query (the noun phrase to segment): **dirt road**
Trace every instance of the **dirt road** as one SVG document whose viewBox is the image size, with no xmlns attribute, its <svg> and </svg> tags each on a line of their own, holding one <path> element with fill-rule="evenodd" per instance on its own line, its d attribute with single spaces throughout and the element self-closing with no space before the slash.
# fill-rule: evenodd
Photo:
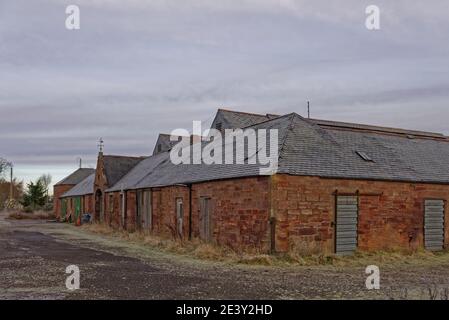
<svg viewBox="0 0 449 320">
<path fill-rule="evenodd" d="M 331 266 L 303 267 L 285 267 L 239 266 L 213 262 L 207 262 L 161 252 L 153 249 L 89 233 L 70 225 L 50 222 L 6 220 L 4 214 L 0 216 L 0 299 L 207 299 L 332 299 L 429 298 L 427 290 L 437 284 L 439 289 L 449 288 L 449 261 L 436 265 L 421 265 L 381 266 L 381 291 L 368 291 L 365 286 L 366 275 L 364 267 L 351 267 L 339 268 Z M 81 288 L 73 293 L 65 288 L 66 267 L 73 264 L 79 266 L 81 274 Z"/>
</svg>

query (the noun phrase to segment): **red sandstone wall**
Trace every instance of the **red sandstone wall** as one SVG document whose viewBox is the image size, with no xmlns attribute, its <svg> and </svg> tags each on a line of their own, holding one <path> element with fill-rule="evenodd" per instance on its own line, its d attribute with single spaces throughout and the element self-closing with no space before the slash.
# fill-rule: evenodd
<svg viewBox="0 0 449 320">
<path fill-rule="evenodd" d="M 210 197 L 212 205 L 213 235 L 214 242 L 240 249 L 257 248 L 267 252 L 270 246 L 269 231 L 268 180 L 267 176 L 257 178 L 248 178 L 195 184 L 192 189 L 192 237 L 199 237 L 199 198 L 205 196 Z M 183 228 L 183 239 L 189 239 L 189 188 L 184 186 L 168 186 L 170 187 L 152 188 L 152 232 L 156 235 L 168 237 L 178 237 L 176 215 L 176 198 L 182 198 L 184 207 Z M 136 229 L 136 191 L 127 191 L 127 228 L 130 232 Z M 120 216 L 118 204 L 114 211 L 114 215 Z M 106 208 L 109 213 L 109 200 Z M 120 196 L 117 192 L 117 202 Z"/>
<path fill-rule="evenodd" d="M 213 238 L 215 242 L 221 245 L 226 245 L 238 250 L 243 249 L 256 249 L 267 253 L 270 249 L 270 236 L 269 219 L 270 215 L 269 204 L 269 177 L 258 177 L 256 178 L 250 178 L 236 179 L 195 184 L 193 187 L 193 201 L 192 205 L 193 213 L 193 237 L 199 237 L 199 225 L 200 197 L 210 197 L 212 202 L 212 212 Z"/>
<path fill-rule="evenodd" d="M 105 196 L 105 222 L 114 228 L 118 229 L 120 226 L 120 192 L 115 192 L 111 193 L 106 193 Z M 111 199 L 112 196 L 112 201 Z"/>
<path fill-rule="evenodd" d="M 183 214 L 183 230 L 182 239 L 188 239 L 189 231 L 189 190 L 187 187 L 179 186 L 171 186 L 168 187 L 153 189 L 152 197 L 153 205 L 153 233 L 157 235 L 179 238 L 177 231 L 176 210 L 176 198 L 182 198 L 184 207 Z"/>
<path fill-rule="evenodd" d="M 126 214 L 127 212 L 126 221 L 126 228 L 127 230 L 132 232 L 136 230 L 136 191 L 127 191 L 126 194 Z M 117 211 L 119 211 L 118 208 Z"/>
<path fill-rule="evenodd" d="M 55 215 L 58 219 L 60 218 L 61 210 L 61 201 L 59 197 L 63 194 L 70 190 L 70 189 L 74 187 L 74 185 L 55 185 L 54 188 L 53 195 L 54 193 L 54 208 L 53 210 Z"/>
<path fill-rule="evenodd" d="M 411 183 L 368 181 L 328 179 L 282 175 L 277 175 L 274 179 L 274 193 L 273 204 L 277 218 L 276 229 L 276 250 L 285 252 L 295 244 L 301 243 L 314 242 L 320 246 L 323 251 L 334 252 L 334 246 L 335 197 L 333 193 L 337 190 L 342 193 L 355 193 L 358 189 L 361 194 L 359 208 L 359 249 L 364 250 L 374 250 L 396 248 L 414 249 L 418 247 L 423 247 L 423 235 L 424 199 L 433 198 L 449 200 L 449 186 L 445 185 L 417 184 Z M 446 222 L 445 239 L 445 245 L 449 245 L 449 228 Z M 370 193 L 383 194 L 380 196 L 374 196 L 362 195 Z M 445 220 L 449 221 L 447 209 Z"/>
<path fill-rule="evenodd" d="M 93 214 L 94 207 L 93 204 L 93 195 L 85 195 L 83 198 L 83 213 L 88 213 Z"/>
</svg>

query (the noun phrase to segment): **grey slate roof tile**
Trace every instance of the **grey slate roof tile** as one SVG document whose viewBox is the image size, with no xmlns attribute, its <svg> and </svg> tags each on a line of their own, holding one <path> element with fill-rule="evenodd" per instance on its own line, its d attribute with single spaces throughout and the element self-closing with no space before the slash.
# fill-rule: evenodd
<svg viewBox="0 0 449 320">
<path fill-rule="evenodd" d="M 111 186 L 113 186 L 125 175 L 134 167 L 145 158 L 143 157 L 130 157 L 124 156 L 104 155 L 104 168 L 108 184 Z"/>
<path fill-rule="evenodd" d="M 71 174 L 62 180 L 55 184 L 56 186 L 59 185 L 75 185 L 82 181 L 83 180 L 91 174 L 95 172 L 95 169 L 87 168 L 79 168 Z"/>
<path fill-rule="evenodd" d="M 95 173 L 93 173 L 90 175 L 71 189 L 62 195 L 61 198 L 72 197 L 88 195 L 93 194 L 94 185 L 95 177 Z"/>
<path fill-rule="evenodd" d="M 279 137 L 279 173 L 295 175 L 327 177 L 417 182 L 449 183 L 449 141 L 443 135 L 399 129 L 386 130 L 382 134 L 382 127 L 378 127 L 373 131 L 372 126 L 356 125 L 348 128 L 349 124 L 336 122 L 320 124 L 316 120 L 306 119 L 293 113 L 283 116 L 265 120 L 249 127 L 256 129 L 278 129 Z M 122 182 L 126 189 L 136 189 L 241 177 L 258 176 L 261 164 L 227 165 L 174 165 L 170 162 L 169 153 L 167 152 L 146 159 L 129 173 Z M 364 161 L 356 152 L 366 152 L 375 162 Z M 417 138 L 411 140 L 408 136 L 412 131 Z M 120 190 L 118 184 L 109 190 Z M 423 138 L 425 136 L 433 139 Z"/>
</svg>

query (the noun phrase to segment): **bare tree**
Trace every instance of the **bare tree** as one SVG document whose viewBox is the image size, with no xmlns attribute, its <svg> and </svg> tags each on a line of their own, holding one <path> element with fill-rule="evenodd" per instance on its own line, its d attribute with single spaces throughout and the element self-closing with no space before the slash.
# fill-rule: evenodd
<svg viewBox="0 0 449 320">
<path fill-rule="evenodd" d="M 3 175 L 8 167 L 10 166 L 10 164 L 6 159 L 2 158 L 0 158 L 0 176 L 4 176 Z"/>
</svg>

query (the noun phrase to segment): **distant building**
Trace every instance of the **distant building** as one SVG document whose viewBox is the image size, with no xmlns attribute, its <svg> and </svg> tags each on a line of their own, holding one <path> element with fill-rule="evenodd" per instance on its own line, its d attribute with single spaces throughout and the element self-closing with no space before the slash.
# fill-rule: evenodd
<svg viewBox="0 0 449 320">
<path fill-rule="evenodd" d="M 61 203 L 60 198 L 63 194 L 71 189 L 90 175 L 95 172 L 95 169 L 85 168 L 80 168 L 75 171 L 65 178 L 54 185 L 54 212 L 56 217 L 60 219 L 61 211 Z"/>
</svg>

